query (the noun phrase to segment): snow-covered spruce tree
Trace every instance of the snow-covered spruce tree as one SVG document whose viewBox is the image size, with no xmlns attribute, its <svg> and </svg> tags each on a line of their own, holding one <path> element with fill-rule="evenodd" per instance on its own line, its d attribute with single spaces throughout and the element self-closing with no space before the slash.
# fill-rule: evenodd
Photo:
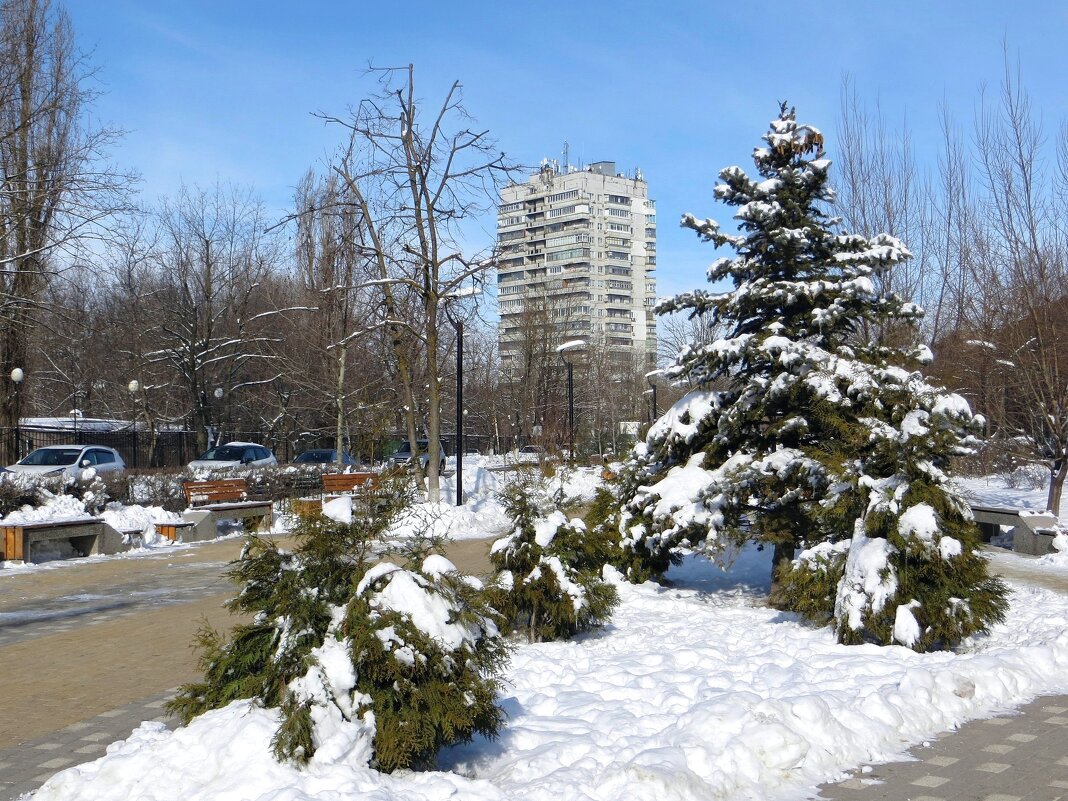
<svg viewBox="0 0 1068 801">
<path fill-rule="evenodd" d="M 732 247 L 737 255 L 716 261 L 708 271 L 709 282 L 732 281 L 733 289 L 723 292 L 696 290 L 661 303 L 658 312 L 687 312 L 727 331 L 712 344 L 685 347 L 669 374 L 697 385 L 654 425 L 621 476 L 624 504 L 619 526 L 627 573 L 636 580 L 661 574 L 684 546 L 716 553 L 724 545 L 753 539 L 775 547 L 776 603 L 816 618 L 837 615 L 839 636 L 845 641 L 893 639 L 879 615 L 901 616 L 900 635 L 910 628 L 909 614 L 923 634 L 905 643 L 918 648 L 949 645 L 1001 618 L 1004 588 L 987 576 L 964 505 L 947 484 L 944 470 L 949 457 L 962 451 L 975 422 L 964 400 L 929 386 L 915 369 L 931 356 L 913 337 L 921 309 L 879 289 L 878 274 L 911 256 L 903 244 L 887 234 L 868 238 L 846 233 L 822 210 L 833 198 L 820 131 L 799 123 L 785 106 L 753 156 L 760 179 L 752 179 L 736 166 L 721 171 L 716 197 L 737 209 L 738 235 L 725 234 L 714 221 L 685 216 L 682 223 L 716 245 Z M 922 502 L 934 510 L 921 528 L 910 527 Z M 795 549 L 820 548 L 794 564 Z M 840 565 L 845 547 L 850 547 L 849 567 Z M 888 538 L 893 530 L 904 532 L 900 544 Z M 878 547 L 885 558 L 872 570 Z M 914 584 L 916 575 L 935 577 Z"/>
<path fill-rule="evenodd" d="M 581 519 L 569 519 L 562 510 L 563 498 L 547 491 L 543 479 L 532 473 L 523 473 L 499 494 L 512 524 L 511 533 L 495 542 L 490 553 L 491 562 L 498 572 L 494 582 L 488 589 L 493 605 L 505 618 L 507 629 L 521 633 L 531 641 L 566 639 L 606 623 L 619 599 L 615 588 L 602 579 L 602 569 L 610 560 L 611 539 L 602 531 L 589 531 Z"/>
<path fill-rule="evenodd" d="M 168 708 L 186 723 L 199 714 L 243 698 L 279 711 L 280 724 L 273 741 L 275 757 L 302 765 L 311 759 L 363 761 L 381 770 L 429 766 L 440 747 L 470 739 L 476 733 L 494 737 L 503 717 L 494 700 L 506 651 L 480 583 L 460 575 L 444 557 L 432 555 L 406 567 L 388 563 L 371 565 L 370 535 L 383 529 L 393 517 L 386 509 L 381 516 L 363 516 L 346 525 L 322 516 L 302 518 L 295 532 L 300 544 L 292 554 L 281 551 L 271 542 L 253 537 L 229 573 L 243 588 L 228 606 L 253 617 L 251 622 L 237 625 L 228 639 L 207 627 L 198 636 L 204 680 L 183 686 Z"/>
</svg>

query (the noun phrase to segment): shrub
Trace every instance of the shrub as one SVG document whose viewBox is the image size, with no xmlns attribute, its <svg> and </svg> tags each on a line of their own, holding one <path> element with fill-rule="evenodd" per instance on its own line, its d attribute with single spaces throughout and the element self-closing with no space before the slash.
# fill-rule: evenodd
<svg viewBox="0 0 1068 801">
<path fill-rule="evenodd" d="M 552 497 L 533 473 L 523 473 L 499 494 L 513 525 L 511 534 L 493 543 L 490 558 L 498 573 L 490 591 L 494 605 L 504 616 L 509 630 L 523 633 L 531 641 L 565 639 L 605 623 L 619 599 L 615 588 L 602 580 L 602 567 L 610 561 L 611 545 L 603 531 L 590 531 L 581 519 L 569 519 L 559 508 L 567 503 L 560 493 Z"/>
<path fill-rule="evenodd" d="M 362 747 L 372 765 L 384 771 L 430 765 L 440 747 L 469 739 L 476 733 L 495 736 L 503 716 L 494 704 L 498 686 L 496 676 L 507 656 L 496 623 L 478 582 L 459 575 L 445 558 L 432 555 L 410 565 L 371 564 L 373 545 L 403 506 L 406 495 L 385 490 L 376 510 L 365 510 L 346 525 L 320 515 L 301 518 L 294 533 L 299 546 L 289 554 L 270 542 L 253 535 L 228 574 L 243 586 L 228 607 L 251 616 L 251 622 L 238 624 L 228 639 L 206 626 L 197 637 L 204 680 L 183 686 L 167 708 L 186 723 L 199 714 L 243 698 L 280 710 L 280 724 L 272 743 L 276 758 L 303 764 L 320 752 L 326 759 L 343 757 Z"/>
<path fill-rule="evenodd" d="M 808 621 L 820 626 L 829 624 L 834 617 L 837 588 L 843 576 L 850 540 L 842 540 L 835 543 L 823 541 L 811 548 L 803 549 L 792 562 L 780 565 L 777 572 L 775 587 L 769 602 L 776 608 L 793 611 Z"/>
</svg>

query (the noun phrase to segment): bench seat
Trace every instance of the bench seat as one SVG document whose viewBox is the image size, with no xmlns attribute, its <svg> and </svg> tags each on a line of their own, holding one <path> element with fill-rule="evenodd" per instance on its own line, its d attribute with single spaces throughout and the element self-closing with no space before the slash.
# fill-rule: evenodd
<svg viewBox="0 0 1068 801">
<path fill-rule="evenodd" d="M 1049 512 L 1039 512 L 1009 507 L 990 506 L 977 504 L 971 506 L 973 518 L 979 528 L 982 541 L 987 543 L 1000 533 L 1001 526 L 1010 526 L 1013 540 L 1013 551 L 1034 555 L 1043 555 L 1052 552 L 1052 542 L 1055 535 L 1053 529 L 1057 523 L 1057 517 Z"/>
</svg>

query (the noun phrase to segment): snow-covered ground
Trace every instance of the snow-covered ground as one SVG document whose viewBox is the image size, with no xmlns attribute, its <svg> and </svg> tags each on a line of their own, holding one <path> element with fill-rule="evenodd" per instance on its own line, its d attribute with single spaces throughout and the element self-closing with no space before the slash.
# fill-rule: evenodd
<svg viewBox="0 0 1068 801">
<path fill-rule="evenodd" d="M 608 627 L 573 642 L 516 646 L 500 701 L 508 719 L 498 741 L 477 740 L 442 753 L 437 772 L 378 774 L 358 758 L 343 763 L 314 759 L 305 771 L 277 763 L 269 754 L 276 714 L 241 702 L 203 716 L 172 734 L 156 723 L 146 723 L 96 761 L 58 773 L 35 794 L 36 801 L 67 799 L 243 799 L 300 801 L 311 798 L 602 800 L 625 798 L 685 801 L 714 798 L 795 799 L 863 764 L 887 760 L 968 720 L 1011 708 L 1043 693 L 1068 692 L 1068 595 L 1009 581 L 1013 591 L 1008 620 L 986 636 L 973 638 L 957 653 L 917 654 L 903 647 L 839 646 L 828 629 L 815 629 L 763 605 L 770 565 L 768 554 L 750 547 L 725 571 L 695 556 L 669 574 L 674 586 L 619 584 L 621 603 Z M 508 478 L 474 463 L 464 469 L 470 504 L 462 510 L 443 504 L 435 511 L 442 531 L 454 537 L 491 535 L 504 520 L 494 495 Z M 967 482 L 976 500 L 1024 505 L 1037 490 L 1014 490 L 993 479 Z M 598 478 L 590 469 L 563 477 L 571 494 L 591 494 Z M 1032 568 L 1061 572 L 1066 553 L 1025 563 Z"/>
<path fill-rule="evenodd" d="M 513 456 L 466 456 L 464 460 L 462 488 L 465 502 L 462 506 L 455 506 L 456 488 L 455 474 L 443 478 L 441 488 L 442 501 L 438 505 L 420 504 L 398 520 L 387 534 L 388 538 L 399 539 L 419 533 L 454 539 L 482 538 L 504 532 L 509 523 L 497 495 L 516 475 L 511 469 L 518 464 Z M 551 490 L 562 489 L 565 496 L 581 502 L 591 501 L 597 488 L 602 482 L 600 469 L 588 467 L 568 468 L 560 467 L 548 484 Z"/>
<path fill-rule="evenodd" d="M 762 605 L 769 565 L 767 554 L 749 548 L 726 573 L 696 557 L 670 573 L 675 587 L 619 585 L 622 601 L 609 627 L 575 642 L 518 646 L 513 656 L 501 702 L 509 718 L 498 741 L 478 740 L 443 753 L 439 772 L 379 774 L 359 763 L 314 762 L 303 772 L 273 761 L 268 744 L 276 726 L 275 713 L 240 703 L 206 715 L 172 734 L 156 723 L 146 723 L 96 761 L 58 773 L 35 794 L 36 801 L 110 799 L 287 799 L 542 799 L 554 801 L 628 798 L 685 801 L 715 798 L 795 798 L 863 763 L 885 760 L 971 718 L 989 715 L 1044 693 L 1068 691 L 1068 595 L 1015 585 L 1009 619 L 986 637 L 976 638 L 958 653 L 917 654 L 901 647 L 837 646 L 829 630 L 812 628 Z"/>
<path fill-rule="evenodd" d="M 987 505 L 1020 508 L 1038 512 L 1046 510 L 1048 490 L 1048 474 L 1043 470 L 1025 470 L 1021 469 L 1014 474 L 998 474 L 980 477 L 956 478 L 955 482 L 969 499 Z M 1068 509 L 1065 505 L 1067 498 L 1062 498 L 1061 506 L 1058 512 L 1058 517 L 1062 525 L 1068 525 Z"/>
</svg>

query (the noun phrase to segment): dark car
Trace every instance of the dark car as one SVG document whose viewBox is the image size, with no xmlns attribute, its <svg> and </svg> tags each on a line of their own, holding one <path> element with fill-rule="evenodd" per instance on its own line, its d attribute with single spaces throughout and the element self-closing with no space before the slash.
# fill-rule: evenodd
<svg viewBox="0 0 1068 801">
<path fill-rule="evenodd" d="M 293 464 L 302 464 L 306 465 L 311 464 L 320 465 L 337 464 L 337 451 L 334 449 L 313 449 L 305 451 L 297 456 L 293 461 Z M 343 451 L 342 456 L 342 465 L 347 466 L 355 466 L 359 463 L 348 453 Z"/>
</svg>

